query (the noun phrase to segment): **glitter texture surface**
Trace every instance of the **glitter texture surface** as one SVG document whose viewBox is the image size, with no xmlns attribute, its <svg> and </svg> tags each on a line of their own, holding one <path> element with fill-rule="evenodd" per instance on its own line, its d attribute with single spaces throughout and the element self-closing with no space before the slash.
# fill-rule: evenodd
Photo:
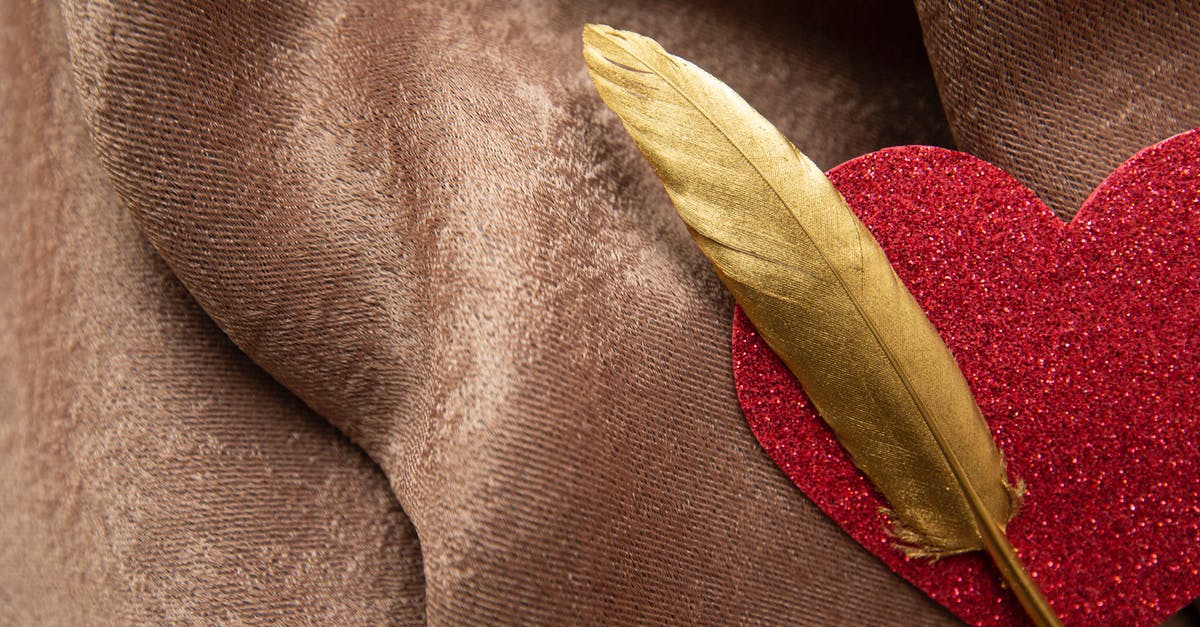
<svg viewBox="0 0 1200 627">
<path fill-rule="evenodd" d="M 1200 378 L 1200 158 L 1200 128 L 1145 149 L 1120 167 L 1095 191 L 1069 225 L 1056 218 L 1035 195 L 998 168 L 963 153 L 913 146 L 882 150 L 837 166 L 828 176 L 882 245 L 894 266 L 955 355 L 1008 461 L 1010 474 L 1029 483 L 1024 507 L 1008 527 L 1012 544 L 1066 623 L 1154 625 L 1200 595 Z M 894 549 L 879 508 L 884 505 L 811 408 L 797 383 L 738 309 L 734 319 L 733 358 L 738 395 L 751 429 L 767 452 L 791 480 L 859 542 L 894 570 L 971 624 L 1022 624 L 1025 618 L 982 553 L 944 559 L 936 564 L 906 558 Z"/>
</svg>

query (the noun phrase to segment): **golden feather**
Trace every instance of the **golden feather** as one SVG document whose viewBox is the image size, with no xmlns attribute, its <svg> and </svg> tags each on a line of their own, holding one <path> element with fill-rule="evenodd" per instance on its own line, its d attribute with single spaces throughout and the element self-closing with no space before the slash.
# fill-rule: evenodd
<svg viewBox="0 0 1200 627">
<path fill-rule="evenodd" d="M 818 168 L 729 87 L 687 61 L 668 54 L 654 40 L 605 26 L 589 25 L 584 29 L 584 54 L 591 77 L 604 101 L 618 116 L 660 179 L 701 249 L 767 343 L 789 367 L 851 458 L 889 503 L 893 529 L 907 553 L 933 557 L 987 549 L 1027 610 L 1053 624 L 1053 613 L 1015 557 L 1002 530 L 1017 509 L 1018 493 L 1007 480 L 1003 459 L 956 362 L 923 311 L 894 272 L 882 249 Z"/>
</svg>

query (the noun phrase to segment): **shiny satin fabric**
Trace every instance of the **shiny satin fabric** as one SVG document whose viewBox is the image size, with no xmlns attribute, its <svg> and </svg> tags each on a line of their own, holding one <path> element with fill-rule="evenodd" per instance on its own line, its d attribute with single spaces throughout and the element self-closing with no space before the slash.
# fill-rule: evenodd
<svg viewBox="0 0 1200 627">
<path fill-rule="evenodd" d="M 756 444 L 736 406 L 729 365 L 730 300 L 681 225 L 661 188 L 588 83 L 577 40 L 582 23 L 599 20 L 646 33 L 719 75 L 735 64 L 754 68 L 729 82 L 824 168 L 888 144 L 951 142 L 932 74 L 920 32 L 912 8 L 878 4 L 570 3 L 64 3 L 4 2 L 2 162 L 10 190 L 0 217 L 0 360 L 0 465 L 0 618 L 5 622 L 247 622 L 344 623 L 751 622 L 944 624 L 952 619 L 859 548 L 798 493 Z"/>
</svg>

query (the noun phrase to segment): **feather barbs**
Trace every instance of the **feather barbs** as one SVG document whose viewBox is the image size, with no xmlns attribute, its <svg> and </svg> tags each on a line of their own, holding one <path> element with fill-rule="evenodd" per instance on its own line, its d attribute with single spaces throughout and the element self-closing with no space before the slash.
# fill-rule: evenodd
<svg viewBox="0 0 1200 627">
<path fill-rule="evenodd" d="M 647 37 L 589 24 L 584 31 L 584 56 L 597 91 L 622 122 L 661 181 L 694 239 L 766 342 L 789 368 L 854 462 L 889 503 L 894 534 L 913 555 L 940 556 L 985 549 L 1000 563 L 1020 565 L 1003 535 L 1006 523 L 1016 512 L 1020 494 L 1008 481 L 1003 458 L 954 358 L 888 261 L 885 254 L 819 168 L 728 86 L 687 61 L 672 56 Z M 1028 588 L 1037 612 L 1054 617 L 1027 575 L 1000 567 L 1007 576 L 1026 577 L 1013 586 Z"/>
</svg>

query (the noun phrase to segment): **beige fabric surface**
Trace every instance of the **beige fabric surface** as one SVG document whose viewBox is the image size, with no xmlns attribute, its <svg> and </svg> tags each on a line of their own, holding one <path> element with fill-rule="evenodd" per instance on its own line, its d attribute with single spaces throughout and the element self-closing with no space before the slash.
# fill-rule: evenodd
<svg viewBox="0 0 1200 627">
<path fill-rule="evenodd" d="M 1020 169 L 1021 160 L 1059 154 L 1039 144 L 989 143 L 978 95 L 987 67 L 960 76 L 954 69 L 953 10 L 923 3 L 924 39 L 912 7 L 876 2 L 324 2 L 97 2 L 35 3 L 7 0 L 0 54 L 0 170 L 9 182 L 0 227 L 0 535 L 0 623 L 646 623 L 947 624 L 954 619 L 858 547 L 793 487 L 754 441 L 736 404 L 729 362 L 730 300 L 678 221 L 658 182 L 588 82 L 580 54 L 581 24 L 593 20 L 646 33 L 729 83 L 825 168 L 880 147 L 908 143 L 950 144 L 949 121 L 962 146 L 1002 163 L 1038 191 L 1054 190 L 1052 168 Z M 1080 171 L 1094 173 L 1109 153 L 1080 139 Z M 995 126 L 1019 125 L 1016 112 L 992 102 Z M 1147 110 L 1165 129 L 1182 123 L 1169 108 Z M 948 111 L 940 105 L 928 59 L 933 59 Z"/>
</svg>

